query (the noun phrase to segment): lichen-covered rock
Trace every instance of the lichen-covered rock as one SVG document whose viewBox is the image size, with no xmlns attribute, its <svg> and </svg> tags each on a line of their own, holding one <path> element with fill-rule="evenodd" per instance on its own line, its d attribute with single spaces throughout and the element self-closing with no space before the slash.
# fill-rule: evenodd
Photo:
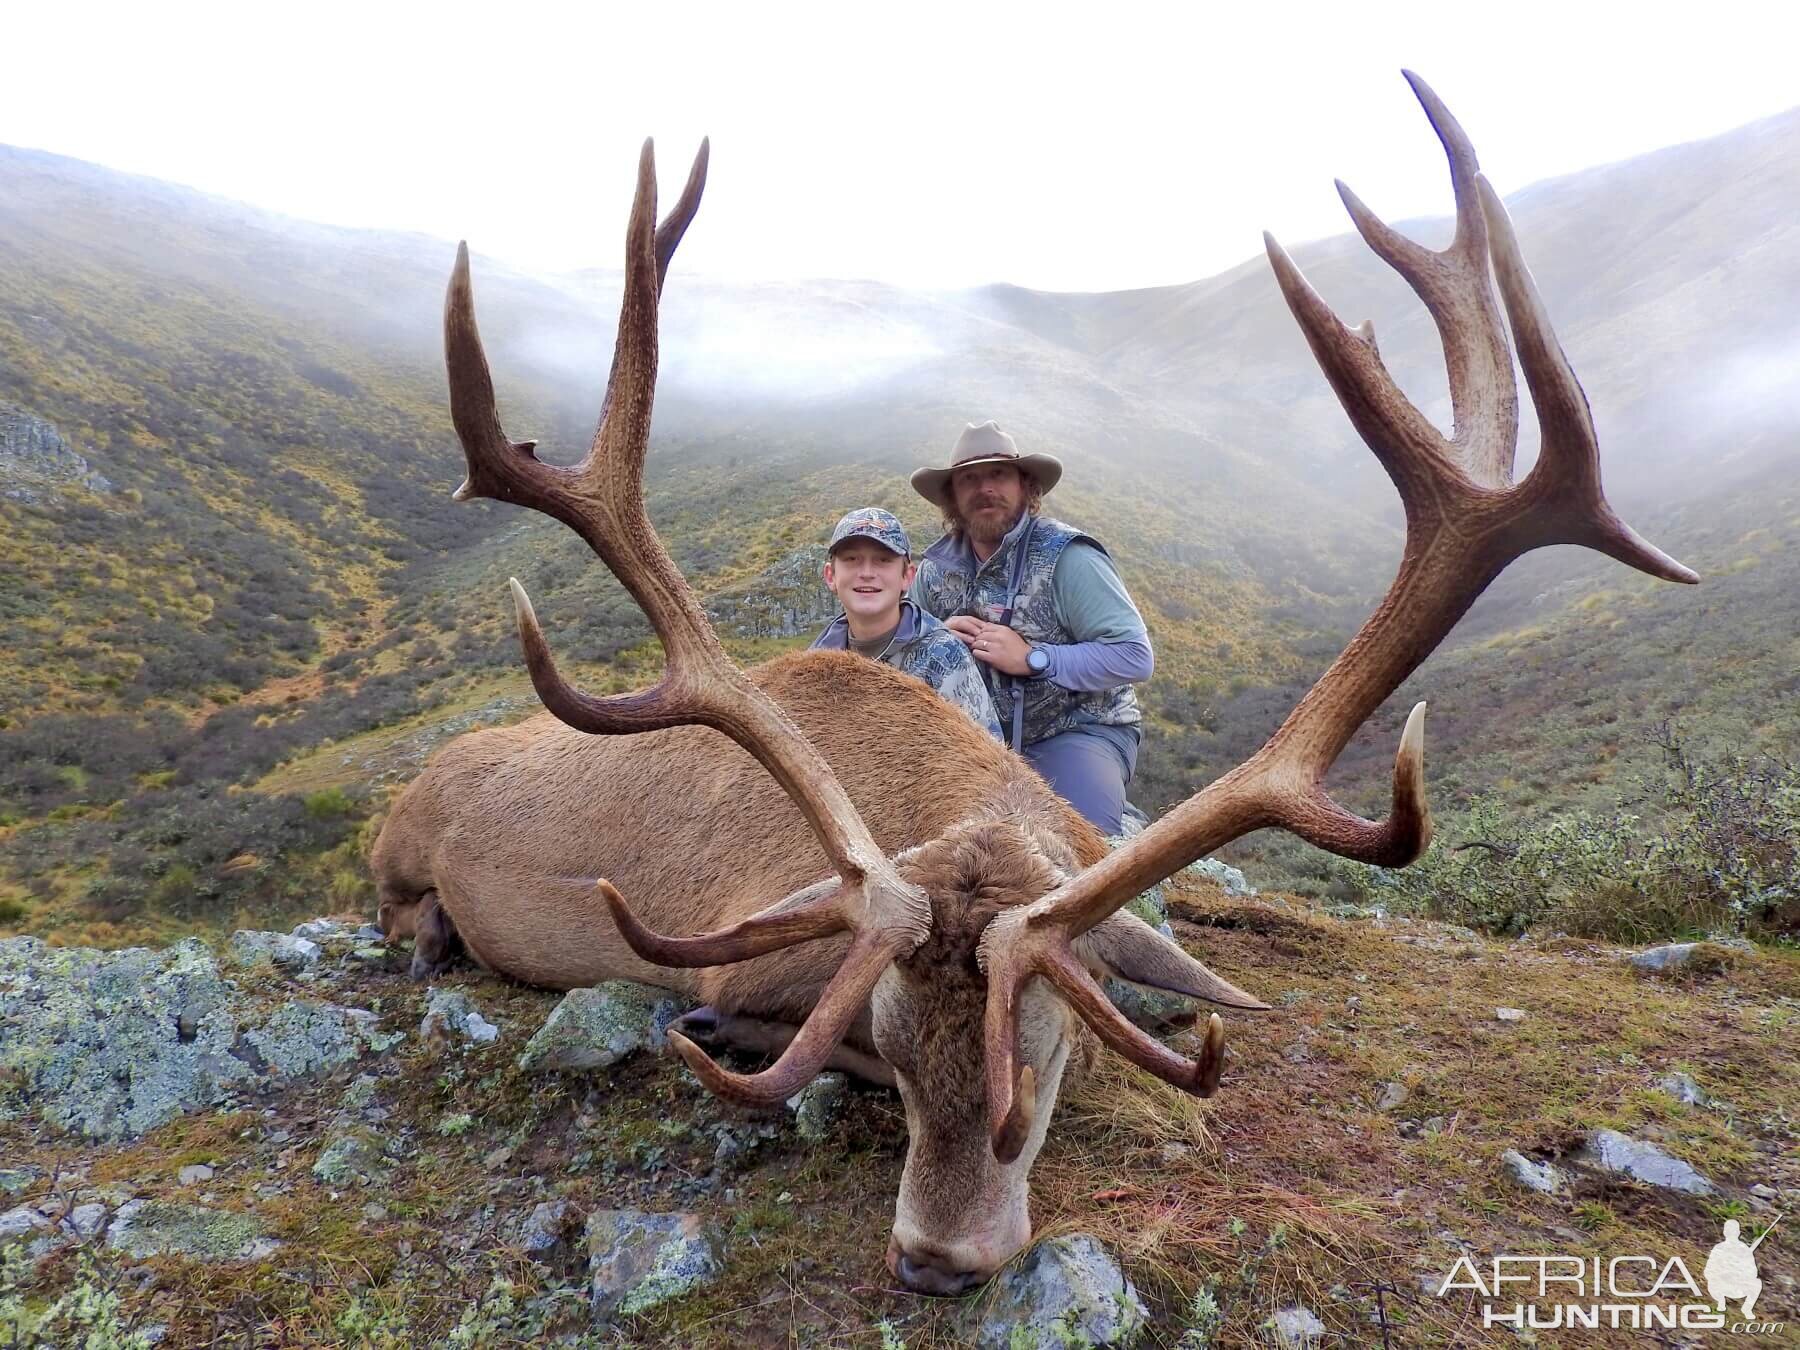
<svg viewBox="0 0 1800 1350">
<path fill-rule="evenodd" d="M 652 1214 L 629 1210 L 609 1210 L 592 1213 L 587 1223 L 591 1309 L 595 1321 L 604 1323 L 621 1316 L 633 1316 L 681 1297 L 717 1278 L 722 1269 L 717 1232 L 693 1213 Z"/>
<path fill-rule="evenodd" d="M 1535 1162 L 1516 1150 L 1509 1149 L 1502 1154 L 1501 1161 L 1514 1181 L 1522 1187 L 1540 1194 L 1552 1195 L 1560 1193 L 1566 1187 L 1566 1177 L 1559 1169 L 1548 1163 Z"/>
<path fill-rule="evenodd" d="M 39 501 L 42 490 L 56 490 L 78 487 L 101 493 L 112 491 L 112 484 L 92 469 L 84 457 L 72 447 L 53 424 L 16 405 L 0 401 L 0 496 L 31 502 Z"/>
<path fill-rule="evenodd" d="M 346 1186 L 356 1183 L 375 1185 L 385 1181 L 390 1167 L 385 1138 L 376 1131 L 364 1126 L 343 1126 L 329 1135 L 312 1169 L 314 1178 L 327 1185 Z"/>
<path fill-rule="evenodd" d="M 399 1039 L 380 1031 L 376 1015 L 364 1010 L 298 999 L 280 1006 L 262 1027 L 245 1033 L 244 1039 L 261 1065 L 279 1076 L 299 1076 L 348 1064 L 367 1051 L 383 1052 Z"/>
<path fill-rule="evenodd" d="M 680 1007 L 667 991 L 629 981 L 610 981 L 594 987 L 570 991 L 528 1043 L 518 1060 L 520 1070 L 532 1072 L 605 1069 L 638 1050 L 661 1050 L 668 1025 L 680 1015 Z"/>
<path fill-rule="evenodd" d="M 264 1235 L 263 1225 L 253 1216 L 180 1203 L 153 1201 L 132 1201 L 121 1207 L 107 1232 L 106 1246 L 138 1259 L 161 1255 L 180 1255 L 208 1261 L 244 1261 L 265 1259 L 278 1245 Z"/>
<path fill-rule="evenodd" d="M 1046 1240 L 1035 1245 L 1020 1264 L 1004 1272 L 993 1282 L 994 1298 L 984 1311 L 974 1340 L 984 1350 L 1018 1350 L 1022 1346 L 1059 1347 L 1069 1345 L 1109 1347 L 1134 1345 L 1147 1325 L 1148 1313 L 1132 1284 L 1098 1240 L 1086 1233 Z"/>
<path fill-rule="evenodd" d="M 0 1194 L 12 1194 L 24 1191 L 42 1177 L 42 1168 L 31 1165 L 12 1168 L 0 1168 Z"/>
<path fill-rule="evenodd" d="M 271 965 L 290 970 L 304 970 L 316 964 L 323 952 L 320 944 L 308 938 L 258 930 L 238 930 L 229 939 L 227 951 L 228 959 L 235 964 L 249 968 L 264 965 Z"/>
<path fill-rule="evenodd" d="M 1580 1161 L 1603 1170 L 1628 1176 L 1643 1183 L 1692 1195 L 1706 1196 L 1716 1193 L 1716 1187 L 1688 1164 L 1665 1153 L 1650 1143 L 1632 1138 L 1615 1130 L 1598 1130 L 1590 1137 L 1578 1156 Z"/>
<path fill-rule="evenodd" d="M 1209 857 L 1198 860 L 1185 869 L 1188 873 L 1208 879 L 1218 885 L 1229 895 L 1235 897 L 1255 897 L 1258 893 L 1257 889 L 1248 882 L 1241 870 Z"/>
<path fill-rule="evenodd" d="M 428 992 L 427 1011 L 420 1025 L 420 1035 L 427 1038 L 451 1038 L 464 1039 L 479 1044 L 492 1043 L 499 1035 L 499 1027 L 486 1020 L 462 991 L 434 989 Z"/>
<path fill-rule="evenodd" d="M 29 1110 L 56 1127 L 103 1141 L 134 1137 L 188 1110 L 215 1104 L 254 1073 L 235 1053 L 240 1025 L 229 1004 L 234 990 L 220 975 L 210 951 L 197 939 L 185 939 L 163 950 L 131 949 L 115 952 L 50 947 L 34 937 L 0 940 L 0 1068 L 11 1078 L 17 1113 Z"/>
<path fill-rule="evenodd" d="M 304 1001 L 285 1003 L 271 1014 L 222 974 L 206 944 L 191 937 L 162 950 L 134 949 L 111 952 L 49 946 L 35 938 L 0 939 L 0 1120 L 31 1113 L 57 1128 L 107 1142 L 133 1138 L 187 1111 L 220 1104 L 237 1091 L 337 1066 L 394 1043 L 369 1012 Z"/>
<path fill-rule="evenodd" d="M 843 1100 L 848 1089 L 848 1081 L 844 1074 L 836 1072 L 823 1072 L 785 1103 L 795 1114 L 797 1132 L 804 1141 L 819 1142 L 828 1137 L 832 1125 L 841 1111 Z"/>
</svg>

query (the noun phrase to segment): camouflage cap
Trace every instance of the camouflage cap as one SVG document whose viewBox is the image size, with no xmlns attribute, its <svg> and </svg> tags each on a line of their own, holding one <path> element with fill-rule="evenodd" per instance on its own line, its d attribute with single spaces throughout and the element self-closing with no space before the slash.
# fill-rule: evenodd
<svg viewBox="0 0 1800 1350">
<path fill-rule="evenodd" d="M 878 507 L 866 507 L 853 510 L 842 517 L 833 531 L 827 551 L 833 553 L 841 542 L 854 537 L 865 537 L 873 540 L 897 555 L 910 558 L 911 548 L 909 539 L 901 522 L 891 513 Z"/>
</svg>

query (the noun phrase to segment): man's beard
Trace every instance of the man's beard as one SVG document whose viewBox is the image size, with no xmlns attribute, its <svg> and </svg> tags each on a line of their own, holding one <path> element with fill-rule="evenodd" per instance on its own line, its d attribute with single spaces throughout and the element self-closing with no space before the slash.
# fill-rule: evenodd
<svg viewBox="0 0 1800 1350">
<path fill-rule="evenodd" d="M 995 519 L 991 521 L 985 518 L 969 517 L 965 522 L 965 528 L 973 544 L 986 550 L 994 549 L 1018 523 L 1024 512 L 1024 506 L 1021 502 L 1020 510 L 1008 519 Z"/>
</svg>

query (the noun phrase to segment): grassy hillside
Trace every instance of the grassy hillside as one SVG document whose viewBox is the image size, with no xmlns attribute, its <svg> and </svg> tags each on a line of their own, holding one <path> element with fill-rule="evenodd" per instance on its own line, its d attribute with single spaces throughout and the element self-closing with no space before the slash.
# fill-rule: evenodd
<svg viewBox="0 0 1800 1350">
<path fill-rule="evenodd" d="M 347 906 L 367 899 L 356 851 L 383 794 L 456 729 L 526 712 L 504 579 L 525 580 L 560 653 L 599 688 L 627 688 L 653 677 L 658 650 L 625 594 L 561 526 L 489 504 L 452 506 L 461 466 L 445 411 L 437 321 L 450 247 L 436 240 L 322 228 L 52 156 L 0 147 L 0 402 L 57 431 L 110 485 L 0 496 L 0 930 L 79 932 L 103 942 L 307 905 L 322 889 Z M 1352 437 L 1258 260 L 1195 286 L 1103 296 L 1054 296 L 1008 288 L 921 294 L 868 283 L 726 285 L 676 275 L 665 302 L 663 375 L 647 489 L 652 517 L 745 660 L 805 639 L 828 610 L 814 581 L 824 529 L 847 506 L 871 501 L 897 510 L 922 543 L 937 530 L 904 478 L 971 418 L 992 416 L 1069 466 L 1050 507 L 1108 542 L 1141 605 L 1159 655 L 1137 799 L 1159 810 L 1250 752 L 1343 644 L 1385 585 L 1401 546 L 1392 491 Z M 1373 805 L 1405 704 L 1430 697 L 1432 776 L 1443 806 L 1498 792 L 1521 811 L 1550 811 L 1611 790 L 1644 727 L 1675 714 L 1699 742 L 1793 754 L 1800 409 L 1769 380 L 1800 255 L 1776 162 L 1800 136 L 1800 120 L 1785 117 L 1706 143 L 1529 189 L 1515 200 L 1524 242 L 1598 412 L 1612 490 L 1645 532 L 1707 576 L 1699 592 L 1657 586 L 1564 550 L 1515 568 L 1353 747 L 1339 773 L 1348 797 Z M 610 345 L 616 274 L 541 280 L 477 259 L 478 305 L 509 428 L 566 461 L 586 443 Z M 1350 238 L 1302 247 L 1297 257 L 1348 320 L 1373 313 L 1400 378 L 1440 413 L 1442 376 L 1423 310 Z"/>
</svg>

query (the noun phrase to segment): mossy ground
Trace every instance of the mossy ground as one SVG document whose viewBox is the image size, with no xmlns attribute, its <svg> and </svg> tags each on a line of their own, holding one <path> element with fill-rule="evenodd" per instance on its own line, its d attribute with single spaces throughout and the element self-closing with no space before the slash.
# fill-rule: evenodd
<svg viewBox="0 0 1800 1350">
<path fill-rule="evenodd" d="M 1470 1297 L 1429 1294 L 1463 1251 L 1678 1254 L 1697 1271 L 1726 1216 L 1757 1232 L 1773 1215 L 1750 1204 L 1747 1186 L 1800 1187 L 1800 1070 L 1792 1051 L 1800 1021 L 1800 958 L 1790 950 L 1728 951 L 1729 960 L 1671 978 L 1634 972 L 1615 949 L 1571 939 L 1504 943 L 1435 923 L 1338 919 L 1279 896 L 1234 902 L 1194 883 L 1174 894 L 1177 934 L 1225 975 L 1277 1004 L 1276 1012 L 1230 1019 L 1232 1058 L 1221 1094 L 1198 1103 L 1106 1056 L 1062 1104 L 1032 1181 L 1038 1234 L 1091 1231 L 1117 1254 L 1156 1316 L 1154 1344 L 1174 1344 L 1194 1292 L 1207 1287 L 1225 1314 L 1218 1346 L 1258 1345 L 1272 1311 L 1302 1301 L 1349 1345 L 1393 1346 L 1511 1344 L 1511 1333 L 1484 1330 Z M 766 1141 L 752 1138 L 757 1118 L 713 1100 L 672 1059 L 637 1057 L 608 1074 L 523 1076 L 513 1060 L 557 998 L 472 972 L 451 977 L 504 1032 L 495 1046 L 427 1043 L 416 1034 L 424 996 L 396 970 L 346 973 L 332 996 L 373 1009 L 409 1037 L 386 1058 L 228 1113 L 186 1118 L 113 1152 L 0 1124 L 0 1152 L 46 1172 L 20 1199 L 77 1198 L 107 1188 L 255 1214 L 283 1247 L 267 1263 L 206 1265 L 156 1257 L 148 1281 L 119 1283 L 127 1312 L 170 1325 L 174 1345 L 425 1345 L 476 1326 L 475 1344 L 511 1345 L 586 1325 L 579 1272 L 535 1267 L 518 1247 L 517 1223 L 540 1201 L 704 1213 L 726 1231 L 725 1276 L 698 1293 L 622 1325 L 637 1345 L 882 1345 L 882 1323 L 914 1348 L 964 1343 L 972 1302 L 917 1298 L 897 1289 L 882 1261 L 905 1149 L 904 1115 L 889 1093 L 855 1090 L 826 1141 L 807 1146 L 786 1122 Z M 1710 1200 L 1579 1174 L 1566 1196 L 1525 1193 L 1503 1173 L 1501 1151 L 1560 1155 L 1599 1126 L 1647 1137 L 1721 1185 Z M 396 1162 L 384 1184 L 333 1189 L 311 1175 L 357 1072 L 373 1072 Z M 1795 1239 L 1778 1231 L 1760 1251 L 1767 1313 L 1794 1322 Z M 1690 1072 L 1714 1104 L 1687 1108 L 1655 1086 L 1670 1069 Z M 39 1288 L 48 1293 L 76 1277 L 77 1253 L 67 1248 L 44 1267 Z M 718 1126 L 738 1128 L 746 1150 L 715 1174 Z M 176 1173 L 192 1161 L 216 1167 L 212 1180 L 181 1188 Z M 1582 1345 L 1641 1345 L 1635 1333 L 1583 1333 Z M 1388 1082 L 1408 1088 L 1398 1109 L 1375 1106 Z M 1524 1009 L 1524 1022 L 1497 1020 L 1499 1006 Z M 474 1118 L 462 1132 L 438 1128 L 460 1114 Z"/>
</svg>

